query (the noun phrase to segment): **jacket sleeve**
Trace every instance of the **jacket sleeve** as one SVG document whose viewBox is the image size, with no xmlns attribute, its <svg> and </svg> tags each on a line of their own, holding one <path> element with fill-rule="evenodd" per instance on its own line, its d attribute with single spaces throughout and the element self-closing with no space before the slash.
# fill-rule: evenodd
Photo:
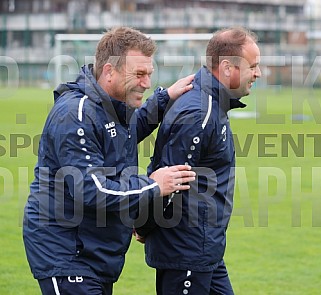
<svg viewBox="0 0 321 295">
<path fill-rule="evenodd" d="M 158 125 L 162 120 L 168 104 L 170 100 L 170 98 L 166 89 L 159 87 L 154 91 L 153 95 L 148 98 L 141 108 L 136 110 L 137 120 L 137 135 L 138 143 L 152 133 L 158 126 Z"/>
<path fill-rule="evenodd" d="M 110 211 L 128 210 L 139 205 L 140 199 L 145 198 L 149 199 L 159 195 L 159 187 L 153 180 L 143 175 L 137 175 L 137 167 L 130 167 L 122 170 L 121 175 L 116 175 L 116 167 L 104 167 L 104 161 L 103 146 L 109 143 L 102 141 L 102 136 L 95 123 L 99 118 L 85 114 L 81 114 L 71 110 L 64 113 L 58 112 L 49 129 L 50 144 L 52 145 L 59 163 L 58 169 L 55 174 L 55 191 L 63 190 L 65 193 L 58 194 L 73 198 L 75 202 L 79 202 L 85 206 Z"/>
</svg>

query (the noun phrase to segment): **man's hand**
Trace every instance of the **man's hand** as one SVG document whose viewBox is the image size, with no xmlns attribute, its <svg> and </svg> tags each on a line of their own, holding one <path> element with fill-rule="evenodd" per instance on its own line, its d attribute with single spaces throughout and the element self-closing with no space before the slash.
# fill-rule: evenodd
<svg viewBox="0 0 321 295">
<path fill-rule="evenodd" d="M 187 183 L 195 180 L 196 173 L 191 170 L 191 166 L 187 165 L 178 165 L 174 166 L 161 168 L 153 172 L 149 177 L 156 181 L 160 188 L 161 196 L 166 196 L 173 192 L 180 190 L 188 190 L 190 187 Z"/>
<path fill-rule="evenodd" d="M 174 100 L 176 99 L 184 93 L 192 89 L 193 87 L 193 85 L 191 84 L 193 80 L 195 75 L 193 74 L 179 80 L 172 85 L 167 89 L 169 97 Z"/>
<path fill-rule="evenodd" d="M 134 229 L 133 234 L 135 237 L 136 241 L 137 241 L 143 244 L 145 243 L 145 238 L 141 236 L 140 236 Z"/>
</svg>

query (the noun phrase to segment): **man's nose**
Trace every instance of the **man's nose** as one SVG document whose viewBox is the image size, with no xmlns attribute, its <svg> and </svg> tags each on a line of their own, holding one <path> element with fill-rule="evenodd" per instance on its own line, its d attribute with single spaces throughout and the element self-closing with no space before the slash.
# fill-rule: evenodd
<svg viewBox="0 0 321 295">
<path fill-rule="evenodd" d="M 258 78 L 260 78 L 262 74 L 261 70 L 259 66 L 257 66 L 255 70 L 255 76 Z"/>
<path fill-rule="evenodd" d="M 147 89 L 149 89 L 151 86 L 151 77 L 148 75 L 144 75 L 141 79 L 141 83 L 140 81 L 141 86 Z"/>
</svg>

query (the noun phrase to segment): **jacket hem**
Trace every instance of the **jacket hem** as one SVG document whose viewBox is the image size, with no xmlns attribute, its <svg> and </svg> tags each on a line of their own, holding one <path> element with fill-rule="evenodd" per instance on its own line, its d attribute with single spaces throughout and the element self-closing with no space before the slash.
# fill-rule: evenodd
<svg viewBox="0 0 321 295">
<path fill-rule="evenodd" d="M 183 270 L 189 270 L 197 272 L 208 272 L 212 271 L 217 268 L 219 262 L 215 263 L 216 264 L 206 266 L 196 265 L 192 263 L 179 263 L 161 262 L 157 261 L 146 258 L 146 261 L 147 265 L 153 268 L 158 269 L 164 269 Z"/>
</svg>

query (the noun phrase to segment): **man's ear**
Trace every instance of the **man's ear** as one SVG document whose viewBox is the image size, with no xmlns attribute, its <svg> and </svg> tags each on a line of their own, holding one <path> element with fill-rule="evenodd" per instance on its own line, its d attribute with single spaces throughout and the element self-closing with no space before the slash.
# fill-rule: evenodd
<svg viewBox="0 0 321 295">
<path fill-rule="evenodd" d="M 221 61 L 220 65 L 221 69 L 221 73 L 226 77 L 230 77 L 231 75 L 231 66 L 232 66 L 229 60 L 225 59 Z"/>
<path fill-rule="evenodd" d="M 103 66 L 102 74 L 107 81 L 110 81 L 111 79 L 114 68 L 112 65 L 113 64 L 107 63 Z"/>
</svg>

